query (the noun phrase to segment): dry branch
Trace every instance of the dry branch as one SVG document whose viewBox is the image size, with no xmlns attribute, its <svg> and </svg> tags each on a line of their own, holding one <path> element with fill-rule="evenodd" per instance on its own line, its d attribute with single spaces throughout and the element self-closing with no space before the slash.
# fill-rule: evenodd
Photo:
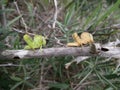
<svg viewBox="0 0 120 90">
<path fill-rule="evenodd" d="M 112 46 L 119 43 L 120 41 L 118 43 L 117 41 L 113 43 L 114 42 L 112 42 L 108 44 L 106 44 L 102 46 L 99 45 L 98 47 L 98 44 L 95 44 L 96 50 L 98 53 L 91 53 L 91 47 L 67 47 L 51 48 L 47 48 L 40 50 L 4 50 L 0 52 L 0 58 L 3 59 L 18 59 L 33 58 L 39 58 L 50 57 L 57 56 L 55 57 L 62 56 L 96 56 L 107 57 L 120 58 L 120 47 L 118 47 Z"/>
<path fill-rule="evenodd" d="M 89 49 L 88 47 L 82 49 L 78 47 L 77 48 L 75 47 L 61 47 L 59 48 L 48 48 L 40 50 L 9 50 L 1 51 L 0 56 L 0 58 L 11 59 L 17 59 L 32 58 L 40 58 L 45 57 L 60 56 L 64 56 L 69 55 L 70 56 L 71 55 L 76 56 L 80 56 L 78 55 L 83 56 L 90 55 L 89 51 L 88 53 Z"/>
</svg>

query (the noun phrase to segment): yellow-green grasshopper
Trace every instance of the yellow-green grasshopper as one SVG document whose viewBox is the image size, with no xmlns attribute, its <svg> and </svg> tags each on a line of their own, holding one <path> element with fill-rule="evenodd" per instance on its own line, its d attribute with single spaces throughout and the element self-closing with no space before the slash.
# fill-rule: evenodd
<svg viewBox="0 0 120 90">
<path fill-rule="evenodd" d="M 44 36 L 40 35 L 34 35 L 34 36 L 33 40 L 32 37 L 27 34 L 26 33 L 23 37 L 23 38 L 28 45 L 25 46 L 24 49 L 33 49 L 33 50 L 38 48 L 42 49 L 42 47 L 46 45 L 46 38 Z"/>
</svg>

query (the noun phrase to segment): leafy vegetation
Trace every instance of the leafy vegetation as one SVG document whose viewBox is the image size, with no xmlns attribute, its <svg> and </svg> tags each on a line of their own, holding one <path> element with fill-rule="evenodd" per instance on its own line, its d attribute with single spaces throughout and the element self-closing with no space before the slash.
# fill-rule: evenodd
<svg viewBox="0 0 120 90">
<path fill-rule="evenodd" d="M 56 42 L 58 41 L 65 45 L 69 42 L 72 42 L 72 38 L 71 36 L 74 32 L 81 33 L 85 31 L 92 33 L 96 42 L 103 43 L 115 40 L 120 38 L 119 35 L 119 30 L 115 28 L 111 28 L 111 25 L 118 24 L 120 20 L 120 0 L 62 0 L 14 0 L 16 1 L 10 0 L 1 0 L 0 3 L 1 8 L 0 13 L 0 50 L 5 49 L 23 49 L 25 44 L 23 37 L 24 33 L 39 34 L 48 37 L 48 42 L 46 47 L 62 47 Z M 54 57 L 54 56 L 50 58 L 30 59 L 19 60 L 14 61 L 10 60 L 8 61 L 4 60 L 0 60 L 0 90 L 26 90 L 33 89 L 38 90 L 36 89 L 45 90 L 118 90 L 120 87 L 120 80 L 119 73 L 120 69 L 118 67 L 116 70 L 116 59 L 111 59 L 105 62 L 106 58 L 97 57 L 93 57 L 89 59 L 78 64 L 75 63 L 70 66 L 69 69 L 65 69 L 65 64 L 76 58 L 72 56 L 58 57 Z M 55 21 L 55 14 L 56 10 L 54 1 L 57 1 L 57 15 L 55 28 L 52 28 Z M 12 63 L 13 65 L 9 66 L 5 66 L 6 63 L 8 65 Z M 1 17 L 4 13 L 6 17 Z M 4 9 L 1 7 L 4 6 Z"/>
</svg>

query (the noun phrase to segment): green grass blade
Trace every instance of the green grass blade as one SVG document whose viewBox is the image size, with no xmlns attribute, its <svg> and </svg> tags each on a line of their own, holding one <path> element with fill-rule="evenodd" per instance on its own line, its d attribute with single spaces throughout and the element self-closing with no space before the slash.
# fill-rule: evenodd
<svg viewBox="0 0 120 90">
<path fill-rule="evenodd" d="M 19 15 L 19 16 L 12 20 L 7 24 L 7 28 L 8 27 L 14 23 L 22 17 L 22 15 Z"/>
<path fill-rule="evenodd" d="M 17 83 L 9 90 L 16 90 L 17 87 L 21 85 L 24 81 L 21 81 Z"/>
<path fill-rule="evenodd" d="M 116 0 L 118 1 L 108 9 L 97 21 L 96 24 L 97 26 L 101 21 L 105 20 L 105 18 L 109 16 L 112 12 L 118 10 L 119 9 L 120 1 L 120 0 Z"/>
</svg>

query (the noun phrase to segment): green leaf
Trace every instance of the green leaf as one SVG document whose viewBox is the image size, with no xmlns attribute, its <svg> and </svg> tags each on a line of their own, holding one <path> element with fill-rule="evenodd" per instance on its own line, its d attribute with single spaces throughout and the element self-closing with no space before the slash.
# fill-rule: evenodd
<svg viewBox="0 0 120 90">
<path fill-rule="evenodd" d="M 108 88 L 104 90 L 115 90 L 111 87 Z"/>
<path fill-rule="evenodd" d="M 12 76 L 10 78 L 15 81 L 22 81 L 22 79 L 18 77 Z"/>
<path fill-rule="evenodd" d="M 48 87 L 51 87 L 63 89 L 66 89 L 70 86 L 68 84 L 62 83 L 52 83 L 48 85 L 50 86 Z"/>
</svg>

